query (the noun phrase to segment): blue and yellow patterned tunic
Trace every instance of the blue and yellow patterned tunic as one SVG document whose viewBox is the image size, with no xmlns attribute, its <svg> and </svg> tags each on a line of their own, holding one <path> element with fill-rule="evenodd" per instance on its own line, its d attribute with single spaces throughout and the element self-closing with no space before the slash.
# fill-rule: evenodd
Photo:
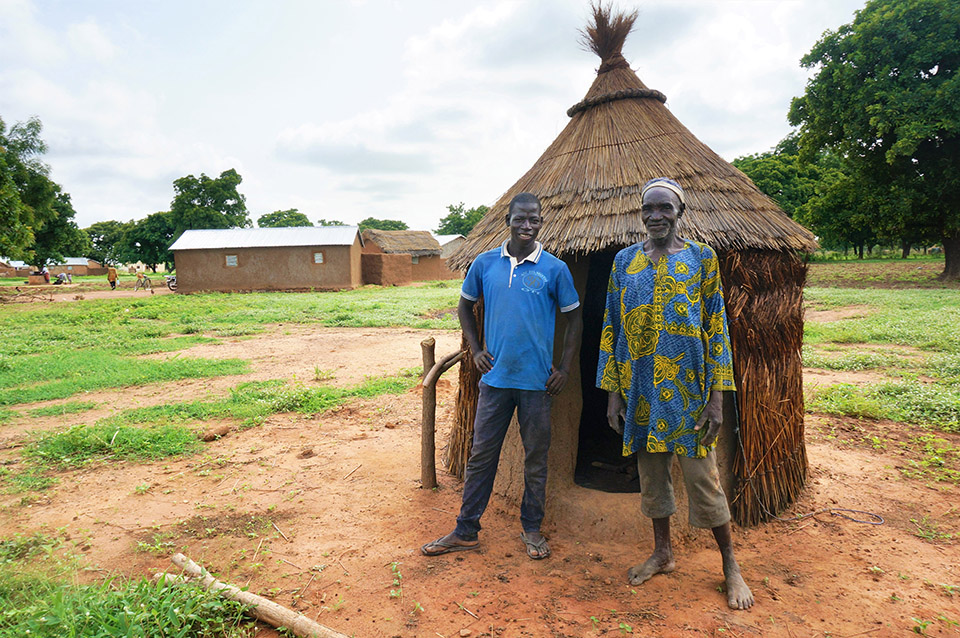
<svg viewBox="0 0 960 638">
<path fill-rule="evenodd" d="M 709 452 L 699 441 L 706 429 L 695 433 L 694 428 L 712 390 L 734 390 L 731 350 L 721 287 L 718 258 L 714 250 L 706 244 L 685 240 L 684 248 L 676 254 L 662 257 L 655 264 L 643 251 L 640 243 L 622 250 L 616 255 L 609 280 L 597 376 L 597 388 L 620 392 L 626 402 L 626 420 L 623 437 L 623 455 L 630 455 L 643 442 L 647 452 L 672 452 L 682 456 L 702 458 Z"/>
</svg>

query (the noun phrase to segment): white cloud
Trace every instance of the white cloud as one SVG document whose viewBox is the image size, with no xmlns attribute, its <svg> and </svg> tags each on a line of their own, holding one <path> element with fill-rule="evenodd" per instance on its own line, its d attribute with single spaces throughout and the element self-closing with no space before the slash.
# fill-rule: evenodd
<svg viewBox="0 0 960 638">
<path fill-rule="evenodd" d="M 0 61 L 6 65 L 23 62 L 45 66 L 61 61 L 65 58 L 65 53 L 55 32 L 38 21 L 36 10 L 30 0 L 0 0 Z"/>
<path fill-rule="evenodd" d="M 96 21 L 91 18 L 81 23 L 70 25 L 67 30 L 67 37 L 74 50 L 81 55 L 91 57 L 102 62 L 111 59 L 116 52 L 116 48 L 102 30 Z"/>
</svg>

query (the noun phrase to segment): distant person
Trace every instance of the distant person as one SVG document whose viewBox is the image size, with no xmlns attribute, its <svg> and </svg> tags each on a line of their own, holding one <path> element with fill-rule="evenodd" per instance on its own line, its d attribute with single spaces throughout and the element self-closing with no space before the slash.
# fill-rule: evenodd
<svg viewBox="0 0 960 638">
<path fill-rule="evenodd" d="M 670 536 L 670 518 L 676 510 L 671 474 L 674 458 L 679 462 L 687 489 L 690 526 L 711 530 L 720 550 L 729 608 L 746 610 L 754 604 L 754 596 L 742 578 L 732 544 L 729 507 L 719 481 L 714 449 L 723 418 L 723 392 L 734 391 L 733 366 L 717 254 L 708 245 L 678 237 L 677 225 L 685 210 L 684 190 L 673 180 L 658 178 L 646 183 L 641 192 L 641 217 L 649 239 L 621 250 L 615 257 L 607 289 L 606 310 L 600 342 L 597 387 L 609 391 L 607 416 L 610 426 L 622 434 L 624 456 L 636 452 L 641 486 L 641 512 L 653 520 L 654 550 L 650 558 L 628 570 L 629 583 L 638 586 L 657 574 L 673 572 L 675 565 Z"/>
<path fill-rule="evenodd" d="M 110 283 L 111 290 L 115 290 L 117 282 L 118 276 L 117 269 L 111 265 L 107 270 L 107 278 L 109 285 Z"/>
<path fill-rule="evenodd" d="M 582 330 L 580 303 L 567 264 L 545 251 L 536 239 L 542 224 L 541 205 L 536 196 L 523 192 L 511 200 L 505 220 L 511 235 L 501 246 L 479 255 L 470 267 L 463 283 L 458 309 L 459 321 L 481 376 L 472 447 L 465 472 L 461 509 L 454 531 L 421 547 L 422 554 L 432 556 L 479 548 L 480 519 L 491 496 L 504 437 L 516 409 L 525 454 L 524 475 L 525 487 L 521 507 L 522 539 L 529 557 L 536 560 L 550 556 L 550 547 L 540 530 L 545 508 L 548 453 L 551 433 L 550 414 L 552 398 L 565 387 Z M 553 365 L 553 347 L 557 308 L 567 321 L 560 365 Z M 484 344 L 480 342 L 473 309 L 482 296 L 484 305 Z"/>
<path fill-rule="evenodd" d="M 62 285 L 68 283 L 68 275 L 65 273 L 59 273 L 53 283 L 53 285 Z"/>
<path fill-rule="evenodd" d="M 45 265 L 39 273 L 43 275 L 45 282 L 45 283 L 49 284 L 50 282 L 50 274 L 48 269 Z"/>
</svg>

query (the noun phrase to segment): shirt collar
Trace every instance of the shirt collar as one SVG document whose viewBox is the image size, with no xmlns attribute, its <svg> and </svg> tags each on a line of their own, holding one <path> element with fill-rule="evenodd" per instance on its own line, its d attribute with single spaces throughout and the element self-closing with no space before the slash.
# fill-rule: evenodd
<svg viewBox="0 0 960 638">
<path fill-rule="evenodd" d="M 538 263 L 542 253 L 542 245 L 539 241 L 535 241 L 535 249 L 522 260 L 517 261 L 518 265 L 527 261 L 530 261 L 534 263 Z M 516 261 L 516 260 L 507 250 L 507 245 L 509 242 L 509 238 L 501 244 L 500 256 Z"/>
</svg>

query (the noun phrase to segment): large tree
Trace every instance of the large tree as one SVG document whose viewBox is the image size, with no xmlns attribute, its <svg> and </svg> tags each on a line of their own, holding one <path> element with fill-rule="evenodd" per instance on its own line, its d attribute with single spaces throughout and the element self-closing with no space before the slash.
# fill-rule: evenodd
<svg viewBox="0 0 960 638">
<path fill-rule="evenodd" d="M 800 158 L 796 135 L 790 134 L 769 152 L 735 158 L 732 163 L 749 177 L 760 190 L 772 198 L 790 216 L 813 231 L 824 246 L 842 248 L 854 247 L 862 258 L 864 246 L 874 244 L 878 236 L 875 227 L 875 205 L 868 195 L 857 190 L 844 171 L 841 159 L 834 154 L 824 151 L 804 160 Z"/>
<path fill-rule="evenodd" d="M 56 183 L 49 178 L 49 167 L 40 159 L 47 148 L 41 137 L 42 125 L 39 119 L 31 118 L 25 122 L 17 123 L 8 130 L 0 119 L 0 254 L 13 258 L 22 258 L 41 268 L 48 263 L 60 261 L 64 256 L 82 256 L 89 246 L 86 237 L 74 222 L 75 213 L 68 194 Z"/>
<path fill-rule="evenodd" d="M 175 236 L 179 236 L 186 229 L 212 229 L 253 226 L 246 208 L 245 197 L 237 191 L 242 178 L 233 168 L 222 172 L 218 178 L 211 178 L 202 173 L 199 178 L 191 175 L 174 180 L 175 197 L 171 203 L 170 214 Z"/>
<path fill-rule="evenodd" d="M 0 256 L 16 259 L 26 258 L 29 254 L 27 249 L 33 240 L 33 232 L 31 227 L 32 215 L 21 199 L 19 187 L 14 175 L 24 161 L 35 155 L 42 153 L 44 146 L 38 135 L 33 139 L 39 147 L 32 150 L 21 148 L 23 128 L 18 129 L 18 124 L 8 133 L 2 119 L 0 119 Z M 26 141 L 30 142 L 29 130 Z"/>
<path fill-rule="evenodd" d="M 793 100 L 789 115 L 791 123 L 800 126 L 801 155 L 807 158 L 826 148 L 838 153 L 854 186 L 874 198 L 876 219 L 873 224 L 883 238 L 898 237 L 903 241 L 941 240 L 946 258 L 942 279 L 960 279 L 960 136 L 960 4 L 953 0 L 870 0 L 852 22 L 826 34 L 801 61 L 806 68 L 816 68 L 816 75 L 809 81 L 804 96 Z"/>
<path fill-rule="evenodd" d="M 113 220 L 109 220 L 95 223 L 85 229 L 90 241 L 91 247 L 86 256 L 104 265 L 114 265 L 123 261 L 123 244 L 124 234 L 134 226 L 135 222 L 121 222 Z"/>
<path fill-rule="evenodd" d="M 466 236 L 478 222 L 479 222 L 489 209 L 487 206 L 481 205 L 474 208 L 466 209 L 465 205 L 462 201 L 459 205 L 447 205 L 448 214 L 442 218 L 436 232 L 439 234 L 458 234 Z"/>
<path fill-rule="evenodd" d="M 280 210 L 262 215 L 257 220 L 258 226 L 262 228 L 269 227 L 302 227 L 313 226 L 307 216 L 295 209 Z"/>
<path fill-rule="evenodd" d="M 406 223 L 398 220 L 380 219 L 369 217 L 359 223 L 359 232 L 369 228 L 383 230 L 407 230 L 408 226 Z"/>
<path fill-rule="evenodd" d="M 175 234 L 170 212 L 158 212 L 134 223 L 124 234 L 122 242 L 123 247 L 120 256 L 123 261 L 142 262 L 154 272 L 160 263 L 173 264 L 173 255 L 168 249 L 173 242 Z"/>
<path fill-rule="evenodd" d="M 65 257 L 81 257 L 91 250 L 88 235 L 74 221 L 75 213 L 68 194 L 61 192 L 59 185 L 53 184 L 55 193 L 51 208 L 54 212 L 54 216 L 41 225 L 34 233 L 34 241 L 30 248 L 33 254 L 32 262 L 36 267 L 41 268 L 48 264 L 61 263 Z"/>
</svg>

